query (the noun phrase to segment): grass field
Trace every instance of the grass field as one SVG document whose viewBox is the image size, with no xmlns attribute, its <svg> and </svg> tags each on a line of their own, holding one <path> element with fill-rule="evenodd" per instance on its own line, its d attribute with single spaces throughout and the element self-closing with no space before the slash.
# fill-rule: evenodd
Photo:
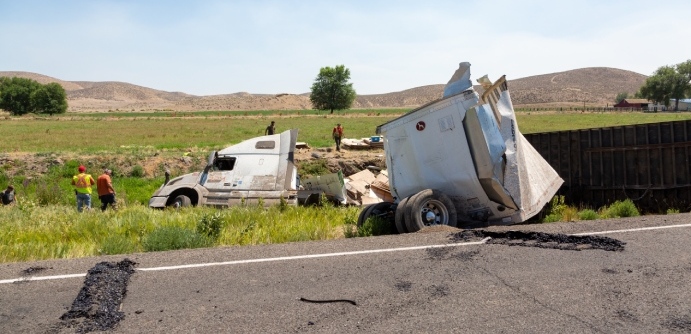
<svg viewBox="0 0 691 334">
<path fill-rule="evenodd" d="M 181 156 L 191 152 L 195 159 L 204 159 L 208 150 L 221 148 L 262 134 L 270 121 L 275 119 L 278 132 L 293 128 L 299 129 L 299 141 L 308 142 L 313 148 L 331 146 L 331 130 L 336 123 L 343 123 L 348 139 L 374 136 L 376 127 L 402 114 L 407 110 L 391 110 L 361 110 L 330 114 L 300 111 L 160 113 L 118 113 L 70 114 L 51 117 L 0 117 L 0 132 L 6 140 L 0 141 L 0 152 L 21 152 L 50 157 L 57 153 L 69 154 L 72 158 L 53 165 L 42 175 L 33 178 L 21 170 L 11 177 L 7 173 L 14 164 L 26 169 L 36 167 L 6 158 L 0 169 L 0 184 L 12 183 L 18 186 L 19 205 L 0 208 L 0 262 L 6 262 L 77 257 L 183 248 L 266 243 L 337 238 L 348 236 L 358 213 L 359 208 L 234 208 L 227 210 L 192 208 L 180 211 L 156 211 L 146 208 L 147 200 L 163 179 L 139 173 L 117 173 L 118 166 L 107 165 L 116 170 L 115 187 L 122 205 L 120 211 L 102 213 L 97 210 L 84 214 L 77 214 L 69 181 L 84 154 L 100 156 L 109 164 L 116 161 L 135 166 L 142 156 L 163 155 Z M 691 119 L 691 113 L 590 113 L 522 112 L 517 114 L 519 129 L 524 133 L 555 131 Z M 572 220 L 582 216 L 579 209 L 556 206 L 548 221 Z M 585 211 L 590 218 L 597 215 L 594 207 Z M 87 161 L 93 166 L 102 166 L 103 161 Z"/>
<path fill-rule="evenodd" d="M 146 147 L 161 150 L 174 150 L 222 148 L 252 137 L 263 135 L 265 128 L 271 120 L 275 120 L 278 132 L 294 128 L 299 129 L 298 140 L 309 143 L 312 147 L 324 147 L 332 144 L 331 131 L 337 122 L 343 124 L 346 138 L 361 138 L 375 135 L 376 127 L 402 114 L 402 109 L 388 110 L 366 110 L 330 115 L 300 114 L 296 111 L 288 112 L 284 111 L 258 116 L 244 116 L 244 112 L 217 112 L 220 116 L 206 112 L 188 113 L 181 117 L 174 113 L 153 117 L 146 114 L 132 113 L 127 116 L 114 116 L 108 113 L 88 114 L 72 114 L 54 117 L 25 117 L 0 119 L 0 131 L 7 140 L 0 141 L 0 152 L 63 152 L 86 153 L 103 152 L 122 153 L 135 152 Z M 519 128 L 523 134 L 554 131 L 691 119 L 691 113 L 582 113 L 527 112 L 516 114 Z"/>
</svg>

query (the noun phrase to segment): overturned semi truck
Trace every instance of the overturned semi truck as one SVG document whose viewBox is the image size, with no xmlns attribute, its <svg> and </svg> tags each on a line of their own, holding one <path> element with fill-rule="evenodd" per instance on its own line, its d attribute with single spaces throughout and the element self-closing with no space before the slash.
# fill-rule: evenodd
<svg viewBox="0 0 691 334">
<path fill-rule="evenodd" d="M 149 207 L 154 208 L 197 206 L 205 205 L 219 207 L 228 207 L 238 205 L 254 205 L 261 204 L 268 206 L 283 203 L 287 205 L 308 204 L 319 201 L 320 196 L 325 195 L 328 200 L 342 204 L 346 203 L 346 193 L 343 175 L 339 172 L 300 180 L 294 160 L 298 130 L 292 129 L 278 134 L 255 137 L 217 151 L 210 152 L 206 165 L 202 171 L 194 172 L 170 179 L 167 173 L 165 183 L 154 192 L 149 201 Z"/>
<path fill-rule="evenodd" d="M 290 204 L 297 204 L 298 174 L 293 159 L 293 154 L 297 137 L 297 130 L 289 130 L 279 134 L 253 138 L 218 151 L 213 151 L 209 154 L 206 167 L 201 171 L 187 174 L 165 181 L 163 185 L 155 191 L 149 201 L 149 207 L 156 208 L 205 205 L 216 206 L 230 206 L 242 203 L 249 204 L 263 203 L 269 205 L 284 201 Z"/>
<path fill-rule="evenodd" d="M 379 216 L 394 223 L 399 233 L 414 232 L 431 225 L 447 225 L 467 228 L 491 225 L 505 225 L 523 222 L 537 214 L 552 198 L 564 181 L 519 132 L 505 76 L 493 83 L 485 76 L 478 80 L 484 89 L 481 96 L 474 90 L 470 78 L 470 63 L 463 62 L 447 84 L 442 98 L 420 107 L 377 127 L 376 132 L 383 137 L 390 191 L 394 201 L 377 203 L 364 207 L 358 218 L 358 224 L 363 224 L 370 216 Z"/>
</svg>

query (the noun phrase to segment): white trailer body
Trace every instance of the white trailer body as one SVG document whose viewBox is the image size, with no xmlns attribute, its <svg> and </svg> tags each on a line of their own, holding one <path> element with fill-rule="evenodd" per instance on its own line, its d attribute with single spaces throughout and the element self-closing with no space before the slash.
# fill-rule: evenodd
<svg viewBox="0 0 691 334">
<path fill-rule="evenodd" d="M 505 77 L 492 84 L 483 78 L 484 93 L 481 97 L 473 88 L 470 79 L 469 63 L 462 63 L 446 87 L 443 98 L 416 109 L 377 128 L 377 134 L 383 136 L 391 192 L 398 203 L 410 206 L 415 195 L 427 189 L 446 195 L 453 204 L 453 208 L 444 208 L 444 200 L 433 200 L 429 204 L 422 199 L 416 201 L 422 203 L 400 215 L 411 215 L 406 220 L 417 219 L 426 225 L 440 223 L 439 218 L 431 215 L 449 213 L 456 221 L 445 222 L 453 226 L 469 226 L 473 223 L 492 224 L 510 224 L 523 222 L 538 213 L 557 191 L 563 182 L 561 178 L 519 132 Z M 400 232 L 413 232 L 410 223 L 404 224 L 403 231 L 396 220 Z M 401 211 L 399 206 L 396 215 Z"/>
</svg>

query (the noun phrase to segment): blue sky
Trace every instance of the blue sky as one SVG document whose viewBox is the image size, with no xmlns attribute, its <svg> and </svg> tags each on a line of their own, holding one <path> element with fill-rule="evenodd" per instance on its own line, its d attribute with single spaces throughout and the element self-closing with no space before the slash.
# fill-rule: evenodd
<svg viewBox="0 0 691 334">
<path fill-rule="evenodd" d="M 348 1 L 278 1 L 260 0 L 238 1 L 170 1 L 138 0 L 108 1 L 0 0 L 0 71 L 28 71 L 70 81 L 120 81 L 161 90 L 207 95 L 241 92 L 275 94 L 308 92 L 321 67 L 343 65 L 351 70 L 351 81 L 358 94 L 388 93 L 425 85 L 446 83 L 461 61 L 470 61 L 473 80 L 487 73 L 492 81 L 504 74 L 511 79 L 588 67 L 612 67 L 650 75 L 660 66 L 676 64 L 691 59 L 691 1 L 610 1 L 606 0 L 560 1 L 463 1 L 354 0 Z"/>
</svg>

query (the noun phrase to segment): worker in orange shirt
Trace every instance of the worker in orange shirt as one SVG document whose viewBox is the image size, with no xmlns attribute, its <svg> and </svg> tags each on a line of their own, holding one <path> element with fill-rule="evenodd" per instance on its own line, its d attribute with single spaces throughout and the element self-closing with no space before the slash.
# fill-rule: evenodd
<svg viewBox="0 0 691 334">
<path fill-rule="evenodd" d="M 340 152 L 340 148 L 341 140 L 343 136 L 343 128 L 342 128 L 340 123 L 338 123 L 336 127 L 333 128 L 332 135 L 335 141 L 336 145 L 336 150 Z"/>
<path fill-rule="evenodd" d="M 76 197 L 77 203 L 77 208 L 78 212 L 82 212 L 85 206 L 87 210 L 91 208 L 91 200 L 92 186 L 96 183 L 91 175 L 86 173 L 86 167 L 81 164 L 78 168 L 79 174 L 75 175 L 72 180 L 72 184 L 75 188 Z"/>
<path fill-rule="evenodd" d="M 100 201 L 101 201 L 101 210 L 105 211 L 108 205 L 110 204 L 111 208 L 115 210 L 116 206 L 115 191 L 112 185 L 111 174 L 112 176 L 112 170 L 106 168 L 101 175 L 97 178 L 97 189 Z"/>
</svg>

